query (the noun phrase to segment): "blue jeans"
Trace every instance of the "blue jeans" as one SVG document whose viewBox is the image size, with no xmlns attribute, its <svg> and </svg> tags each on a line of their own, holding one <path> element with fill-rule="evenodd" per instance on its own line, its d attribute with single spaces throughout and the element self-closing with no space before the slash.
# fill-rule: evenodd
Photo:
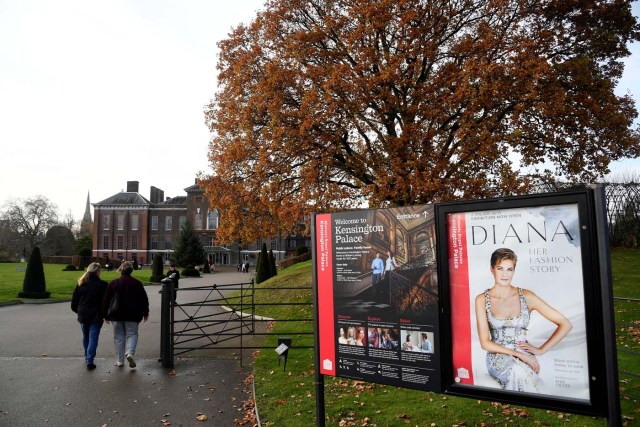
<svg viewBox="0 0 640 427">
<path fill-rule="evenodd" d="M 83 342 L 85 362 L 87 364 L 92 364 L 96 355 L 99 337 L 103 322 L 97 322 L 93 323 L 80 323 L 83 335 Z"/>
<path fill-rule="evenodd" d="M 139 322 L 129 321 L 112 321 L 114 336 L 114 343 L 117 362 L 124 363 L 124 359 L 126 354 L 135 355 L 138 339 L 138 330 Z"/>
</svg>

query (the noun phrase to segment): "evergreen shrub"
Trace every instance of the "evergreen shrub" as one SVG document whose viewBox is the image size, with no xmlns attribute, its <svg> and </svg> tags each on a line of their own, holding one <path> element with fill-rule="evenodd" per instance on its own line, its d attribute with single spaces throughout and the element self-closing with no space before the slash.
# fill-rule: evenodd
<svg viewBox="0 0 640 427">
<path fill-rule="evenodd" d="M 269 260 L 267 251 L 266 247 L 266 243 L 263 244 L 261 251 L 258 258 L 256 269 L 255 283 L 257 284 L 269 279 L 271 276 L 271 270 L 269 264 Z"/>
<path fill-rule="evenodd" d="M 153 283 L 159 283 L 165 277 L 163 273 L 163 262 L 161 254 L 157 254 L 153 259 L 152 270 L 152 274 L 149 280 Z"/>
<path fill-rule="evenodd" d="M 181 276 L 188 277 L 200 277 L 200 272 L 193 265 L 189 265 L 188 267 L 181 272 Z"/>
<path fill-rule="evenodd" d="M 50 292 L 46 292 L 46 284 L 43 265 L 40 250 L 38 247 L 34 247 L 28 261 L 23 284 L 23 291 L 18 294 L 18 298 L 27 298 L 42 299 L 50 297 Z"/>
</svg>

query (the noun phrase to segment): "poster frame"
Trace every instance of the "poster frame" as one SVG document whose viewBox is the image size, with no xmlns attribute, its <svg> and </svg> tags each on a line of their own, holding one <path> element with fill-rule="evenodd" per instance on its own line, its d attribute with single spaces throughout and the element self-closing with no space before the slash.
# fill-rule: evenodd
<svg viewBox="0 0 640 427">
<path fill-rule="evenodd" d="M 602 366 L 617 362 L 611 360 L 610 347 L 613 346 L 615 356 L 615 340 L 612 344 L 609 332 L 613 330 L 612 318 L 606 315 L 610 302 L 605 300 L 611 289 L 611 282 L 603 270 L 607 267 L 603 260 L 608 258 L 607 250 L 601 241 L 607 237 L 606 223 L 595 217 L 602 214 L 595 205 L 593 188 L 556 193 L 548 193 L 481 200 L 441 203 L 435 205 L 438 278 L 442 317 L 440 321 L 442 358 L 442 389 L 445 394 L 595 416 L 617 417 L 608 398 L 613 394 L 618 395 L 617 382 Z M 551 206 L 577 204 L 581 231 L 581 248 L 586 331 L 586 342 L 588 354 L 589 400 L 565 399 L 558 396 L 509 391 L 478 386 L 458 384 L 454 379 L 452 331 L 451 282 L 449 268 L 449 244 L 447 218 L 450 214 L 519 208 Z"/>
</svg>

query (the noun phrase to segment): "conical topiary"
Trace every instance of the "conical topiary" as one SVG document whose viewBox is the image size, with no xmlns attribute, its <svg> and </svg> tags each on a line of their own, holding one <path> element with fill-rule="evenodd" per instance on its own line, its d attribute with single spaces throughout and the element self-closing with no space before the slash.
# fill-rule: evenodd
<svg viewBox="0 0 640 427">
<path fill-rule="evenodd" d="M 23 283 L 23 291 L 18 294 L 18 298 L 29 298 L 36 299 L 49 298 L 51 293 L 46 291 L 46 284 L 43 265 L 40 250 L 38 247 L 35 246 L 29 258 Z"/>
<path fill-rule="evenodd" d="M 259 255 L 256 268 L 255 283 L 260 283 L 270 278 L 271 277 L 270 273 L 270 269 L 268 261 L 268 255 L 266 247 L 266 244 L 263 243 L 262 249 Z"/>
<path fill-rule="evenodd" d="M 152 269 L 152 274 L 149 280 L 153 283 L 159 283 L 164 278 L 163 271 L 163 262 L 162 255 L 158 254 L 153 258 Z"/>
<path fill-rule="evenodd" d="M 268 256 L 269 258 L 270 276 L 273 277 L 277 275 L 277 268 L 274 255 L 273 250 L 269 250 Z"/>
</svg>

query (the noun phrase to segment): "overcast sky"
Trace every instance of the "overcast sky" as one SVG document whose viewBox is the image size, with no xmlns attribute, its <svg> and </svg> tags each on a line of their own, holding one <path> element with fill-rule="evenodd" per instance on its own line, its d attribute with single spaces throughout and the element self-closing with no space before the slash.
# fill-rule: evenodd
<svg viewBox="0 0 640 427">
<path fill-rule="evenodd" d="M 159 187 L 169 197 L 184 195 L 183 189 L 192 185 L 198 171 L 208 172 L 207 146 L 210 135 L 204 123 L 203 108 L 215 94 L 217 43 L 241 22 L 248 23 L 263 6 L 264 0 L 108 0 L 99 2 L 83 0 L 0 0 L 0 142 L 2 157 L 0 172 L 0 205 L 12 198 L 26 198 L 41 194 L 57 204 L 61 216 L 71 213 L 77 221 L 83 217 L 88 192 L 94 204 L 126 188 L 126 181 L 139 181 L 141 194 L 149 199 L 149 186 Z M 640 46 L 634 45 L 618 93 L 629 92 L 640 101 Z M 634 160 L 615 165 L 615 171 L 640 171 L 640 161 Z M 633 13 L 640 15 L 637 2 Z"/>
</svg>

